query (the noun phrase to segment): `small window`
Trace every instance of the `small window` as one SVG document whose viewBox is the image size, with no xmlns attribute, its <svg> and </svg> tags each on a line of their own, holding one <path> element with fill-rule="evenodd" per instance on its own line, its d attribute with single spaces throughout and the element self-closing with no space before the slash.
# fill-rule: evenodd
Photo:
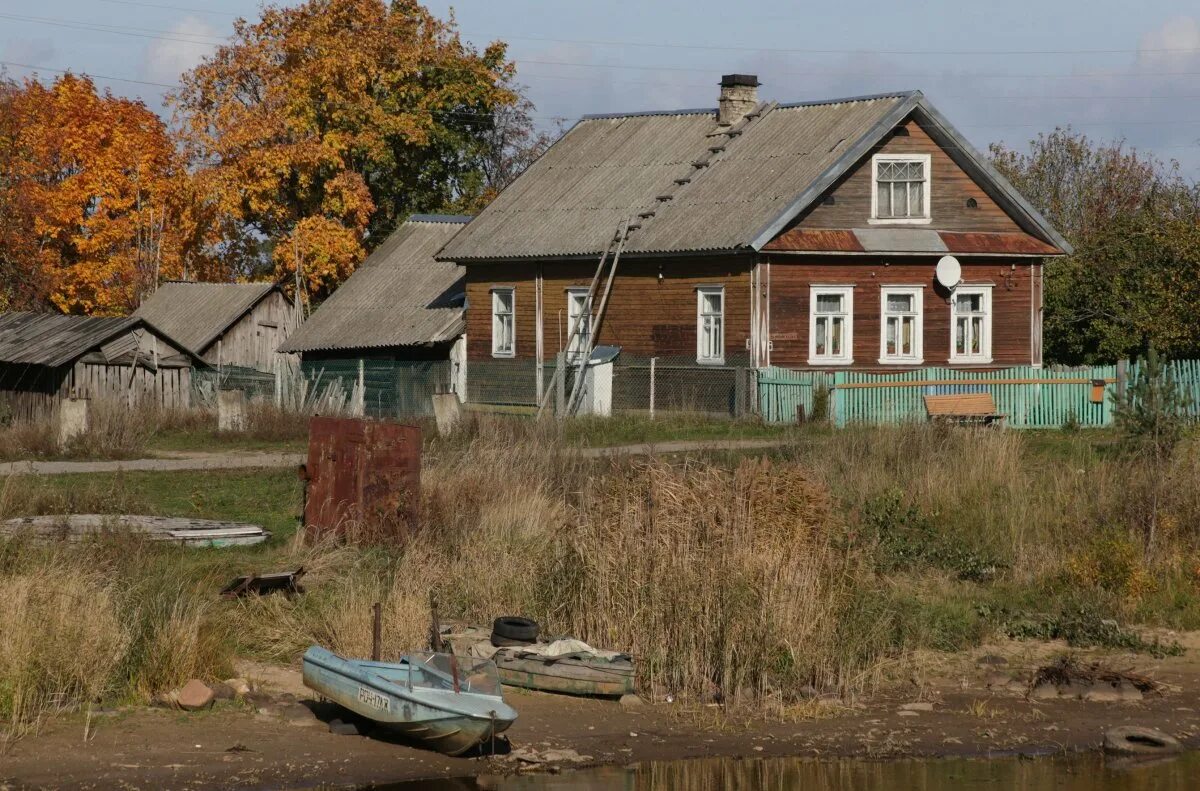
<svg viewBox="0 0 1200 791">
<path fill-rule="evenodd" d="M 952 296 L 952 327 L 951 362 L 991 363 L 991 286 L 986 286 L 957 287 Z"/>
<path fill-rule="evenodd" d="M 852 347 L 853 286 L 839 287 L 813 287 L 810 292 L 810 323 L 809 364 L 850 364 L 853 358 Z"/>
<path fill-rule="evenodd" d="M 697 290 L 697 362 L 709 364 L 724 364 L 724 286 L 702 287 Z"/>
<path fill-rule="evenodd" d="M 880 363 L 918 364 L 922 361 L 923 290 L 918 287 L 883 287 L 881 295 L 882 308 L 881 323 L 881 346 Z"/>
<path fill-rule="evenodd" d="M 569 335 L 567 354 L 569 359 L 577 361 L 586 351 L 590 345 L 591 323 L 591 316 L 589 290 L 585 288 L 573 288 L 567 290 L 568 318 L 566 330 Z M 580 322 L 576 328 L 577 318 Z M 571 335 L 573 329 L 575 333 Z"/>
<path fill-rule="evenodd" d="M 497 288 L 492 290 L 492 353 L 494 357 L 515 357 L 515 297 L 514 288 L 508 288 Z"/>
<path fill-rule="evenodd" d="M 929 204 L 931 159 L 929 155 L 890 155 L 880 154 L 873 157 L 874 180 L 875 188 L 872 194 L 872 221 L 884 223 L 928 223 L 931 217 Z"/>
</svg>

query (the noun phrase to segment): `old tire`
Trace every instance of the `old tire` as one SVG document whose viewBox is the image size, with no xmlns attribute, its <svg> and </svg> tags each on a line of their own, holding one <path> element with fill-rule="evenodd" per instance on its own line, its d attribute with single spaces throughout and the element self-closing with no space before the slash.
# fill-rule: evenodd
<svg viewBox="0 0 1200 791">
<path fill-rule="evenodd" d="M 493 641 L 498 638 L 522 644 L 532 643 L 537 639 L 539 632 L 538 624 L 530 619 L 516 616 L 502 616 L 494 620 L 492 633 Z"/>
<path fill-rule="evenodd" d="M 1105 752 L 1116 755 L 1135 755 L 1140 756 L 1170 754 L 1181 750 L 1181 745 L 1177 740 L 1161 731 L 1137 726 L 1120 726 L 1109 729 L 1104 735 L 1103 748 Z"/>
</svg>

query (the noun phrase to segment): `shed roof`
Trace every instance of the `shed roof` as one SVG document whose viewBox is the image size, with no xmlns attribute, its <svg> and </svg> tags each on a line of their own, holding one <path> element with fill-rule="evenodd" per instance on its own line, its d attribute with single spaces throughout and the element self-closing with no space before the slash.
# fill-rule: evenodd
<svg viewBox="0 0 1200 791">
<path fill-rule="evenodd" d="M 450 215 L 413 215 L 373 252 L 358 268 L 289 338 L 280 348 L 281 352 L 304 352 L 400 346 L 427 345 L 454 340 L 464 331 L 463 272 L 457 264 L 435 260 L 434 254 L 472 219 L 468 216 Z"/>
<path fill-rule="evenodd" d="M 133 315 L 144 318 L 190 349 L 202 354 L 227 330 L 270 293 L 278 287 L 276 283 L 221 283 L 186 281 L 169 281 L 160 285 L 156 291 L 145 299 Z"/>
<path fill-rule="evenodd" d="M 15 312 L 0 314 L 0 363 L 37 365 L 57 367 L 69 364 L 124 333 L 143 327 L 177 348 L 180 344 L 141 317 L 86 317 L 73 315 Z M 195 355 L 185 349 L 184 352 L 197 361 Z"/>
<path fill-rule="evenodd" d="M 1027 232 L 1066 251 L 1068 244 L 917 91 L 792 104 L 763 103 L 733 130 L 717 125 L 715 109 L 586 116 L 523 173 L 439 253 L 439 258 L 456 261 L 594 255 L 603 251 L 624 219 L 640 225 L 629 237 L 624 251 L 647 254 L 761 249 L 907 116 L 916 116 L 947 151 Z"/>
</svg>

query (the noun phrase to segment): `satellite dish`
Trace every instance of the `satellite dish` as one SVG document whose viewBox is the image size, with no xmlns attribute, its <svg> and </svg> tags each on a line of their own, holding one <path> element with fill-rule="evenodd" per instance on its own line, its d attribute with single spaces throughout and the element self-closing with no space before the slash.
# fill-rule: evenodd
<svg viewBox="0 0 1200 791">
<path fill-rule="evenodd" d="M 953 290 L 961 281 L 961 266 L 958 260 L 953 256 L 948 255 L 941 258 L 936 265 L 935 274 L 938 283 L 949 290 Z"/>
</svg>

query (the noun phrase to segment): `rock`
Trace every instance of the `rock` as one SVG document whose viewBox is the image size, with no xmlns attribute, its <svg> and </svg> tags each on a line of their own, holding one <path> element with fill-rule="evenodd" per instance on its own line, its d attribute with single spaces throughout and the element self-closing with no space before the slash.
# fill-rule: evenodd
<svg viewBox="0 0 1200 791">
<path fill-rule="evenodd" d="M 196 679 L 191 679 L 183 687 L 175 692 L 175 698 L 179 707 L 185 710 L 192 711 L 206 708 L 212 704 L 214 697 L 213 691 L 204 683 Z"/>
<path fill-rule="evenodd" d="M 307 707 L 298 703 L 289 703 L 280 706 L 279 711 L 280 715 L 287 724 L 302 727 L 307 727 L 314 726 L 318 721 L 314 713 Z"/>
<path fill-rule="evenodd" d="M 998 655 L 990 654 L 981 657 L 977 660 L 977 664 L 989 666 L 1004 666 L 1008 664 L 1008 660 L 1005 658 Z"/>
<path fill-rule="evenodd" d="M 624 709 L 634 709 L 642 707 L 644 705 L 645 701 L 635 694 L 625 694 L 619 700 L 619 705 Z"/>
<path fill-rule="evenodd" d="M 561 748 L 563 749 L 550 749 L 543 752 L 540 756 L 543 762 L 562 763 L 578 763 L 592 760 L 592 757 L 579 754 L 574 749 Z"/>
<path fill-rule="evenodd" d="M 219 700 L 226 701 L 235 699 L 236 694 L 233 688 L 228 684 L 223 681 L 213 685 L 211 689 L 215 700 Z"/>
<path fill-rule="evenodd" d="M 1041 683 L 1034 687 L 1029 694 L 1031 699 L 1040 700 L 1054 699 L 1060 697 L 1060 691 L 1055 685 L 1047 683 Z"/>
<path fill-rule="evenodd" d="M 1120 690 L 1109 686 L 1095 687 L 1087 691 L 1082 695 L 1082 699 L 1087 702 L 1104 703 L 1114 703 L 1122 701 L 1122 696 Z"/>
<path fill-rule="evenodd" d="M 348 736 L 364 735 L 365 729 L 357 723 L 353 721 L 346 721 L 339 719 L 333 719 L 328 724 L 329 732 L 335 735 Z"/>
<path fill-rule="evenodd" d="M 249 682 L 243 678 L 231 678 L 225 680 L 223 683 L 232 689 L 236 697 L 241 698 L 247 697 L 252 691 Z"/>
<path fill-rule="evenodd" d="M 898 709 L 902 712 L 929 712 L 933 710 L 933 703 L 929 701 L 919 701 L 902 704 Z"/>
<path fill-rule="evenodd" d="M 178 697 L 178 690 L 174 690 L 156 696 L 151 700 L 151 706 L 159 708 L 166 708 L 175 709 L 179 708 Z"/>
</svg>

